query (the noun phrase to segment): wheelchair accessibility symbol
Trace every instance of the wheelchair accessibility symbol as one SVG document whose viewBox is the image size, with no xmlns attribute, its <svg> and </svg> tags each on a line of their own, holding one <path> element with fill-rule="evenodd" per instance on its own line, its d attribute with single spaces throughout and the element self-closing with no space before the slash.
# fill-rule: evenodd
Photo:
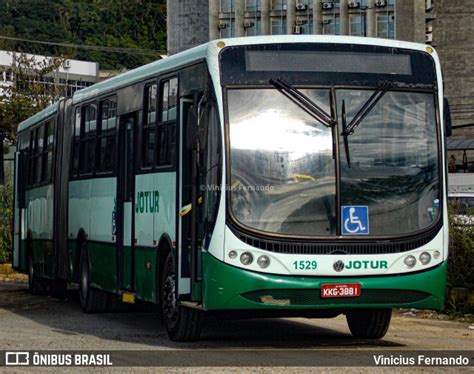
<svg viewBox="0 0 474 374">
<path fill-rule="evenodd" d="M 369 235 L 369 229 L 368 206 L 341 206 L 342 214 L 342 235 Z"/>
</svg>

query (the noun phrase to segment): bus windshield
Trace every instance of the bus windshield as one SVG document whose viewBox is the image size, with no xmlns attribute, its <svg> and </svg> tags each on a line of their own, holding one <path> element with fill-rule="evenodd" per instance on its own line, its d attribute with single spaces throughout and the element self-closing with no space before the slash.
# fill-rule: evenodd
<svg viewBox="0 0 474 374">
<path fill-rule="evenodd" d="M 230 144 L 231 212 L 235 220 L 252 229 L 278 234 L 302 236 L 333 236 L 338 234 L 338 223 L 342 220 L 335 206 L 339 197 L 341 207 L 365 207 L 368 211 L 366 235 L 387 236 L 410 234 L 430 226 L 439 217 L 440 195 L 439 158 L 433 93 L 408 92 L 395 90 L 386 92 L 361 122 L 360 126 L 350 137 L 349 144 L 351 164 L 348 165 L 344 147 L 338 145 L 344 142 L 341 125 L 341 106 L 344 101 L 348 124 L 375 91 L 358 87 L 357 89 L 335 89 L 332 96 L 329 89 L 300 89 L 300 91 L 328 113 L 334 105 L 339 116 L 336 129 L 339 139 L 333 139 L 331 129 L 316 120 L 275 89 L 239 88 L 227 90 L 228 103 Z"/>
</svg>

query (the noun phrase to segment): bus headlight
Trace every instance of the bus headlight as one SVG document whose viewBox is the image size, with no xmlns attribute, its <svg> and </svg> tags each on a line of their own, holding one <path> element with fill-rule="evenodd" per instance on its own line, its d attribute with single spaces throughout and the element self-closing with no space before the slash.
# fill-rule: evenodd
<svg viewBox="0 0 474 374">
<path fill-rule="evenodd" d="M 269 257 L 265 255 L 260 255 L 257 260 L 257 264 L 263 269 L 268 267 L 270 263 L 270 259 Z"/>
<path fill-rule="evenodd" d="M 433 256 L 434 259 L 438 259 L 440 256 L 441 255 L 440 251 L 436 251 L 438 250 L 434 251 Z"/>
<path fill-rule="evenodd" d="M 248 265 L 252 263 L 253 262 L 253 258 L 252 254 L 248 252 L 244 252 L 240 257 L 240 260 L 243 265 Z"/>
<path fill-rule="evenodd" d="M 230 259 L 235 259 L 237 256 L 237 252 L 234 250 L 233 250 L 229 252 L 228 255 Z"/>
<path fill-rule="evenodd" d="M 414 256 L 410 255 L 404 259 L 404 263 L 406 267 L 411 268 L 413 268 L 415 266 L 416 262 L 416 258 Z"/>
<path fill-rule="evenodd" d="M 431 255 L 427 252 L 422 252 L 419 257 L 420 262 L 424 265 L 427 265 L 431 260 Z"/>
</svg>

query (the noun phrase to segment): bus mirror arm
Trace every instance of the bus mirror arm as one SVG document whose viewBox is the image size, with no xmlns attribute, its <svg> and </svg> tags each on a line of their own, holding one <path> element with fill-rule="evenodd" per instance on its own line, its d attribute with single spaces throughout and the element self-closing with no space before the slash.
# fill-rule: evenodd
<svg viewBox="0 0 474 374">
<path fill-rule="evenodd" d="M 448 138 L 452 135 L 452 125 L 450 108 L 448 99 L 445 97 L 443 100 L 443 113 L 445 129 L 445 133 Z"/>
</svg>

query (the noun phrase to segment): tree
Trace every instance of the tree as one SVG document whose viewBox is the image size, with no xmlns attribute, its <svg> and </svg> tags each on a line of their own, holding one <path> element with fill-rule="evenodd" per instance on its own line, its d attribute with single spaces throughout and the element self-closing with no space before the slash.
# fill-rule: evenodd
<svg viewBox="0 0 474 374">
<path fill-rule="evenodd" d="M 13 78 L 11 84 L 3 87 L 0 91 L 0 128 L 5 132 L 6 138 L 6 142 L 10 144 L 15 144 L 16 140 L 16 131 L 18 124 L 46 107 L 64 95 L 64 87 L 57 84 L 54 80 L 54 73 L 64 61 L 64 58 L 45 58 L 41 61 L 37 56 L 22 54 L 12 54 L 14 65 L 6 72 Z"/>
</svg>

